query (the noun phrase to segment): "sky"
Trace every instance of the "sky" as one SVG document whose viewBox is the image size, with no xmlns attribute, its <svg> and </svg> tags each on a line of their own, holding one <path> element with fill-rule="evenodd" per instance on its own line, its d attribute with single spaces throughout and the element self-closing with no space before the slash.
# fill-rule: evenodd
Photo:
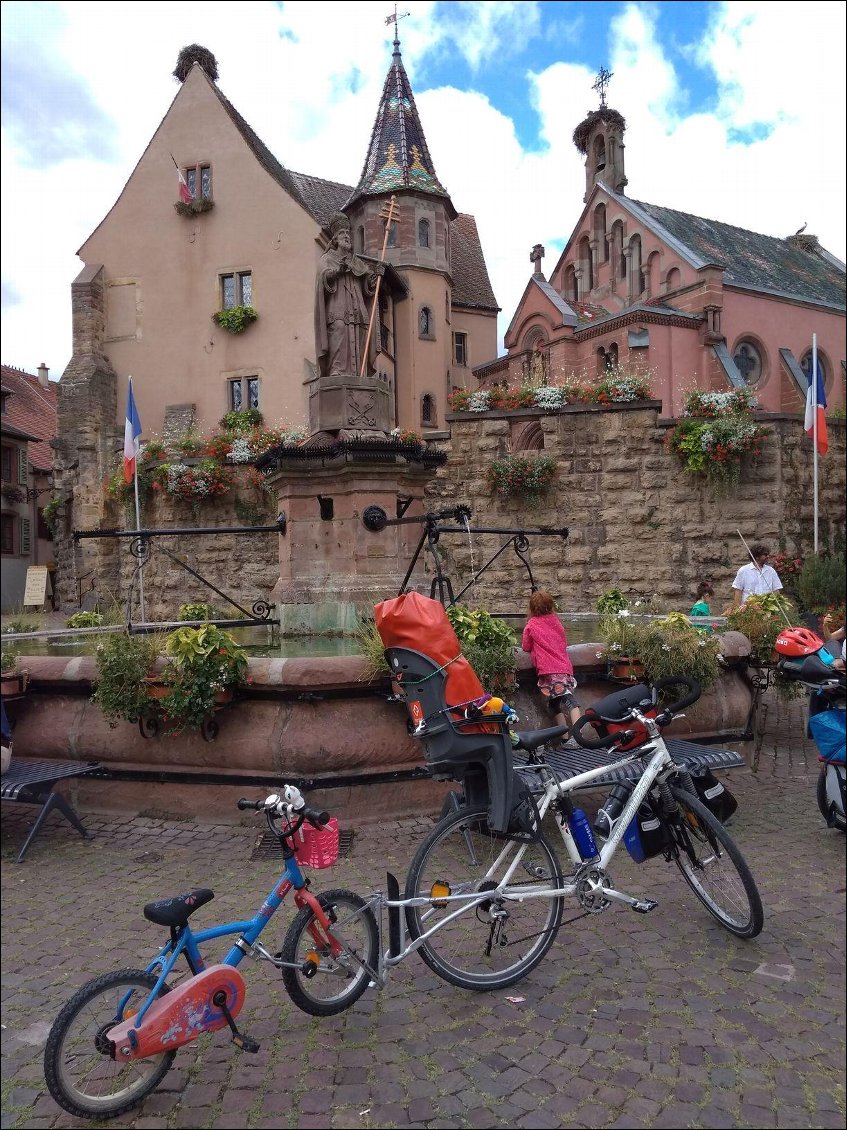
<svg viewBox="0 0 847 1130">
<path fill-rule="evenodd" d="M 585 185 L 583 161 L 571 142 L 575 126 L 599 103 L 592 86 L 600 66 L 613 72 L 606 100 L 626 118 L 627 196 L 783 238 L 804 226 L 841 260 L 845 260 L 845 3 L 705 2 L 408 2 L 397 7 L 402 54 L 437 175 L 459 211 L 474 214 L 498 304 L 500 341 L 532 271 L 528 253 L 537 242 L 547 249 L 542 266 L 548 278 L 580 216 Z M 71 359 L 71 284 L 83 265 L 75 253 L 113 205 L 179 89 L 172 73 L 181 47 L 199 42 L 217 57 L 220 88 L 285 167 L 354 186 L 359 179 L 392 51 L 392 3 L 254 2 L 198 4 L 10 2 L 2 2 L 2 362 L 32 372 L 43 362 L 57 379 Z"/>
</svg>

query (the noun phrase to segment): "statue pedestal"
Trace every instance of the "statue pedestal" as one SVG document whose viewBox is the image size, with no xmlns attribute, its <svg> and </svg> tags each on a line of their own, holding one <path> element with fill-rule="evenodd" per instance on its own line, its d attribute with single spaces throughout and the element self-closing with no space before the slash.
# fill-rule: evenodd
<svg viewBox="0 0 847 1130">
<path fill-rule="evenodd" d="M 394 425 L 393 386 L 387 376 L 370 376 L 338 375 L 334 376 L 320 376 L 311 383 L 309 398 L 310 427 L 312 432 L 386 434 Z"/>
<path fill-rule="evenodd" d="M 423 491 L 433 471 L 394 455 L 384 456 L 379 462 L 342 455 L 329 458 L 300 458 L 270 475 L 268 480 L 276 487 L 279 507 L 287 516 L 287 533 L 279 539 L 280 576 L 272 594 L 280 618 L 282 636 L 354 633 L 358 625 L 357 613 L 371 615 L 374 604 L 398 593 L 424 527 L 415 523 L 388 527 L 376 534 L 365 529 L 361 515 L 368 506 L 379 505 L 392 518 L 398 511 L 398 498 L 413 500 L 404 512 L 408 518 L 424 512 Z M 429 579 L 424 572 L 423 553 L 407 586 L 429 592 Z"/>
</svg>

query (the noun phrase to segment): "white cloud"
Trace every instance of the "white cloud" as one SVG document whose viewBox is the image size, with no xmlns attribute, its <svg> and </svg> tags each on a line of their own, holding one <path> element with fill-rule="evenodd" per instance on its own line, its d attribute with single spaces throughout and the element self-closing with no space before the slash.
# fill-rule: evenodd
<svg viewBox="0 0 847 1130">
<path fill-rule="evenodd" d="M 385 27 L 383 3 L 208 4 L 198 25 L 196 6 L 150 3 L 3 4 L 4 67 L 9 37 L 40 46 L 41 66 L 55 68 L 70 87 L 78 83 L 113 124 L 117 159 L 95 161 L 86 153 L 27 168 L 4 89 L 2 251 L 4 292 L 21 298 L 3 311 L 4 361 L 33 370 L 43 359 L 57 376 L 70 359 L 70 284 L 81 266 L 74 253 L 109 210 L 178 90 L 172 73 L 180 47 L 197 40 L 216 54 L 221 88 L 276 156 L 291 169 L 354 185 L 360 174 L 391 54 L 392 27 Z M 687 51 L 719 85 L 714 105 L 689 113 L 686 87 L 673 55 L 657 38 L 654 7 L 629 5 L 609 24 L 608 59 L 614 76 L 608 99 L 626 117 L 628 195 L 774 235 L 786 235 L 806 222 L 827 248 L 844 259 L 844 4 L 807 2 L 801 7 L 764 3 L 719 4 L 705 35 Z M 411 17 L 400 22 L 402 49 L 435 168 L 458 210 L 475 214 L 505 329 L 531 272 L 528 252 L 537 241 L 546 245 L 545 272 L 549 274 L 582 209 L 585 171 L 571 140 L 574 127 L 595 103 L 592 72 L 570 60 L 570 42 L 581 35 L 579 21 L 565 30 L 546 23 L 540 34 L 561 47 L 561 62 L 525 72 L 509 52 L 535 40 L 541 4 L 467 3 L 436 12 L 432 3 L 410 3 Z M 538 113 L 540 145 L 524 150 L 513 122 L 486 96 L 507 78 L 524 82 L 524 98 Z M 449 59 L 463 53 L 474 72 L 473 89 L 422 89 L 415 79 L 427 50 Z M 32 111 L 51 112 L 59 124 L 68 118 L 67 106 L 41 104 L 53 88 L 46 77 L 31 90 Z"/>
</svg>

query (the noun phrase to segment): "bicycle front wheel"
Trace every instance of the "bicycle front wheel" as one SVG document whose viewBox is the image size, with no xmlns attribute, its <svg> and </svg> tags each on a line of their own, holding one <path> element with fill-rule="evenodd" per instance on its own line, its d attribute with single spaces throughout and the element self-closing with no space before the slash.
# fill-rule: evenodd
<svg viewBox="0 0 847 1130">
<path fill-rule="evenodd" d="M 501 989 L 516 983 L 540 962 L 554 941 L 562 920 L 563 898 L 542 893 L 562 890 L 563 881 L 558 860 L 549 842 L 543 836 L 536 842 L 490 831 L 484 807 L 453 812 L 437 823 L 412 860 L 406 883 L 406 898 L 425 897 L 429 904 L 405 908 L 410 936 L 414 941 L 435 930 L 419 947 L 420 958 L 439 976 L 454 986 L 477 991 Z M 496 890 L 491 898 L 463 908 L 461 901 L 439 901 L 437 896 L 471 894 Z M 508 882 L 499 889 L 507 874 Z"/>
<path fill-rule="evenodd" d="M 678 849 L 675 861 L 687 884 L 712 916 L 729 931 L 741 938 L 755 938 L 762 929 L 764 916 L 760 895 L 746 861 L 726 829 L 700 800 L 683 790 L 672 787 L 671 791 L 679 806 L 680 825 L 673 830 Z"/>
<path fill-rule="evenodd" d="M 114 1060 L 108 1035 L 111 1028 L 139 1011 L 158 979 L 146 971 L 126 969 L 104 975 L 86 984 L 71 998 L 60 1012 L 49 1033 L 44 1054 L 45 1079 L 50 1093 L 59 1106 L 76 1117 L 99 1120 L 114 1117 L 140 1104 L 159 1084 L 175 1059 L 175 1051 L 128 1062 Z"/>
<path fill-rule="evenodd" d="M 305 1012 L 318 1016 L 334 1015 L 350 1007 L 364 993 L 371 981 L 370 970 L 377 971 L 379 956 L 379 938 L 375 916 L 365 900 L 353 892 L 341 889 L 318 894 L 317 899 L 333 926 L 328 938 L 309 905 L 303 907 L 291 924 L 284 941 L 281 957 L 290 966 L 283 969 L 283 982 L 292 1001 Z"/>
</svg>

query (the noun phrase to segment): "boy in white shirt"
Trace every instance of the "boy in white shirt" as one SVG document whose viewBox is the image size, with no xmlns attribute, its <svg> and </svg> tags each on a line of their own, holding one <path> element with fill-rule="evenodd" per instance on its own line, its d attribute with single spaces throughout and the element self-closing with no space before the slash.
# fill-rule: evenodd
<svg viewBox="0 0 847 1130">
<path fill-rule="evenodd" d="M 775 569 L 767 563 L 770 553 L 768 546 L 758 543 L 753 545 L 750 551 L 754 560 L 739 568 L 732 585 L 734 596 L 732 610 L 743 606 L 749 596 L 781 591 L 783 586 Z"/>
</svg>

